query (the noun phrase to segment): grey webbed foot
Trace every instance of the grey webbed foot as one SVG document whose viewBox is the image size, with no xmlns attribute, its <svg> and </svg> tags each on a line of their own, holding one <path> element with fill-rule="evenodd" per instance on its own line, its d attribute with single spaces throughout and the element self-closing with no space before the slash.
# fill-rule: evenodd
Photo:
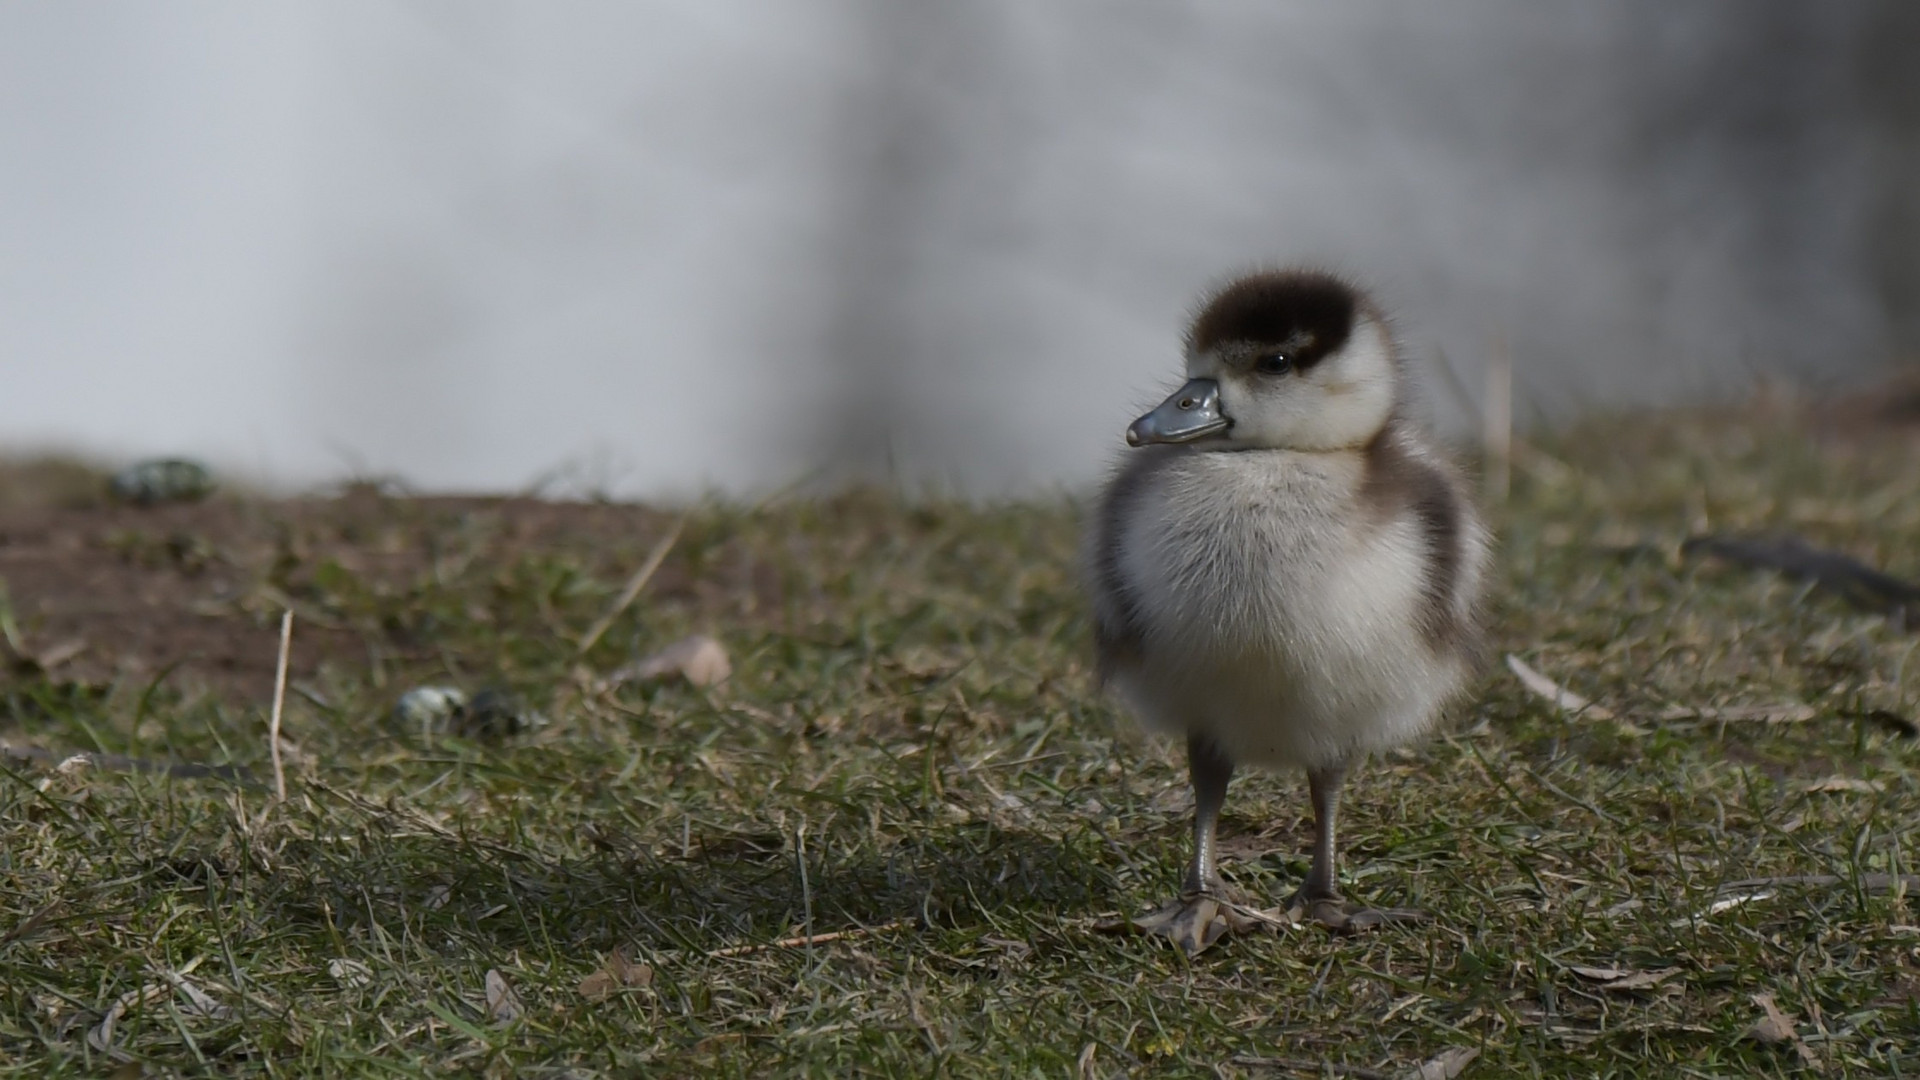
<svg viewBox="0 0 1920 1080">
<path fill-rule="evenodd" d="M 1183 893 L 1179 898 L 1157 911 L 1133 920 L 1132 926 L 1140 931 L 1166 937 L 1189 956 L 1195 955 L 1214 944 L 1229 933 L 1241 933 L 1258 928 L 1290 925 L 1279 911 L 1262 911 L 1226 898 L 1220 890 Z"/>
</svg>

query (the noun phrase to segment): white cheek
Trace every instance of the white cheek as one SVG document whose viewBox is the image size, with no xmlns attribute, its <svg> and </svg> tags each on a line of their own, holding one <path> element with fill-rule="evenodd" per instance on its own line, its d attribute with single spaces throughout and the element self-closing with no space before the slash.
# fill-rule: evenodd
<svg viewBox="0 0 1920 1080">
<path fill-rule="evenodd" d="M 1334 450 L 1362 445 L 1380 431 L 1392 411 L 1396 398 L 1394 361 L 1383 331 L 1367 326 L 1348 345 L 1301 376 L 1290 377 L 1258 395 L 1243 393 L 1245 424 L 1236 416 L 1235 440 L 1246 444 L 1306 450 Z"/>
</svg>

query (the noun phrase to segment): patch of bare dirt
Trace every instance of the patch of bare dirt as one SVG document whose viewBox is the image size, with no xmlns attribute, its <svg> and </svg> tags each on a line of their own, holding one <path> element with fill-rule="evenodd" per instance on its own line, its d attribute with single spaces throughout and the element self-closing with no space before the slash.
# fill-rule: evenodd
<svg viewBox="0 0 1920 1080">
<path fill-rule="evenodd" d="M 531 551 L 574 555 L 584 566 L 618 579 L 667 525 L 666 514 L 632 505 L 470 497 L 399 498 L 363 489 L 332 498 L 273 501 L 218 498 L 201 503 L 138 507 L 113 504 L 88 494 L 89 487 L 68 470 L 26 477 L 0 469 L 0 575 L 15 629 L 14 665 L 42 668 L 61 680 L 87 683 L 144 682 L 165 673 L 182 688 L 208 690 L 234 700 L 264 701 L 272 687 L 280 610 L 291 603 L 299 619 L 292 678 L 310 677 L 322 664 L 366 665 L 372 638 L 390 656 L 433 652 L 431 635 L 350 623 L 303 602 L 317 575 L 344 569 L 361 588 L 401 592 L 428 575 L 456 575 L 476 566 L 504 565 Z M 651 586 L 657 596 L 687 591 L 685 570 L 668 563 Z"/>
</svg>

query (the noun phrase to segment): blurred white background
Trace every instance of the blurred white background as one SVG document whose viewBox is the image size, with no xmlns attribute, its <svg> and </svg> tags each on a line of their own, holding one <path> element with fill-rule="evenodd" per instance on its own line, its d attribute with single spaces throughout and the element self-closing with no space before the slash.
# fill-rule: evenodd
<svg viewBox="0 0 1920 1080">
<path fill-rule="evenodd" d="M 1465 395 L 1436 379 L 1429 402 L 1441 423 L 1463 425 L 1490 349 L 1512 352 L 1522 421 L 1547 422 L 1581 408 L 1741 395 L 1762 375 L 1822 386 L 1864 376 L 1915 349 L 1916 17 L 1897 0 L 1816 6 L 1791 0 L 1281 3 L 934 0 L 388 2 L 0 4 L 0 448 L 75 451 L 105 460 L 182 453 L 287 489 L 354 475 L 396 475 L 423 489 L 603 490 L 622 495 L 746 494 L 810 476 L 866 475 L 990 496 L 1085 484 L 1100 472 L 1133 412 L 1175 374 L 1180 322 L 1198 292 L 1228 271 L 1263 262 L 1320 262 L 1354 274 L 1381 292 L 1413 354 L 1445 358 Z"/>
</svg>

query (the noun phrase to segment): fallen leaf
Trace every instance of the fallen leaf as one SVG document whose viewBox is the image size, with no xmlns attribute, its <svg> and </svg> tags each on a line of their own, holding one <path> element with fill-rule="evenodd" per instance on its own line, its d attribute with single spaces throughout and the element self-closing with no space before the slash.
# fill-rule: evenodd
<svg viewBox="0 0 1920 1080">
<path fill-rule="evenodd" d="M 496 969 L 488 969 L 484 978 L 486 1009 L 489 1018 L 497 1024 L 509 1024 L 524 1014 L 524 1008 L 518 996 L 502 974 Z"/>
<path fill-rule="evenodd" d="M 602 967 L 583 979 L 578 986 L 578 992 L 591 1001 L 601 1001 L 612 995 L 616 990 L 650 986 L 654 973 L 650 965 L 632 963 L 627 960 L 622 949 L 615 948 L 608 956 Z"/>
<path fill-rule="evenodd" d="M 1002 951 L 1008 960 L 1015 962 L 1022 961 L 1032 954 L 1033 947 L 1029 942 L 983 935 L 981 942 Z"/>
<path fill-rule="evenodd" d="M 1468 1065 L 1479 1056 L 1479 1049 L 1467 1047 L 1452 1047 L 1423 1063 L 1406 1075 L 1407 1080 L 1454 1080 L 1459 1077 Z"/>
<path fill-rule="evenodd" d="M 157 973 L 165 979 L 183 996 L 187 998 L 190 1012 L 213 1019 L 225 1019 L 231 1017 L 233 1010 L 212 997 L 188 979 L 184 974 L 168 970 L 162 970 Z"/>
<path fill-rule="evenodd" d="M 1094 1071 L 1093 1066 L 1098 1044 L 1089 1041 L 1082 1049 L 1077 1058 L 1074 1073 L 1075 1080 L 1093 1080 L 1098 1074 Z"/>
<path fill-rule="evenodd" d="M 88 643 L 80 639 L 73 639 L 52 646 L 37 653 L 33 658 L 42 671 L 49 672 L 78 656 L 88 648 Z"/>
<path fill-rule="evenodd" d="M 1562 686 L 1528 665 L 1513 654 L 1507 654 L 1506 665 L 1528 690 L 1566 712 L 1603 720 L 1612 719 L 1614 715 L 1611 711 Z"/>
<path fill-rule="evenodd" d="M 352 959 L 336 958 L 328 963 L 328 974 L 337 983 L 345 988 L 352 989 L 367 985 L 372 981 L 372 971 L 366 964 Z"/>
<path fill-rule="evenodd" d="M 1678 966 L 1652 971 L 1591 966 L 1572 966 L 1568 969 L 1581 977 L 1597 982 L 1599 989 L 1614 992 L 1625 992 L 1655 987 L 1680 973 Z"/>
<path fill-rule="evenodd" d="M 1819 1057 L 1798 1034 L 1793 1017 L 1779 1008 L 1772 993 L 1760 993 L 1752 996 L 1751 1000 L 1763 1010 L 1764 1016 L 1748 1031 L 1747 1036 L 1755 1041 L 1769 1045 L 1790 1043 L 1805 1066 L 1817 1068 L 1821 1063 Z"/>
<path fill-rule="evenodd" d="M 1764 1017 L 1749 1030 L 1748 1036 L 1756 1041 L 1767 1044 L 1776 1044 L 1793 1040 L 1796 1033 L 1792 1018 L 1779 1009 L 1772 993 L 1761 993 L 1753 995 L 1752 1001 L 1764 1011 Z"/>
<path fill-rule="evenodd" d="M 1771 889 L 1762 889 L 1753 891 L 1728 895 L 1716 900 L 1707 907 L 1706 915 L 1714 915 L 1751 902 L 1772 898 L 1775 894 Z"/>
<path fill-rule="evenodd" d="M 1581 977 L 1596 981 L 1604 982 L 1623 978 L 1632 972 L 1628 969 L 1623 969 L 1608 967 L 1576 966 L 1569 969 Z"/>
<path fill-rule="evenodd" d="M 1621 978 L 1601 984 L 1601 989 L 1613 992 L 1624 992 L 1655 987 L 1679 974 L 1679 968 L 1669 968 L 1656 971 L 1630 973 Z"/>
<path fill-rule="evenodd" d="M 1809 784 L 1804 790 L 1810 793 L 1833 793 L 1846 792 L 1871 794 L 1884 791 L 1884 785 L 1876 781 L 1847 777 L 1832 777 Z"/>
<path fill-rule="evenodd" d="M 619 669 L 609 676 L 609 681 L 616 683 L 655 680 L 670 677 L 681 677 L 693 686 L 702 687 L 715 685 L 726 680 L 731 674 L 730 660 L 724 647 L 717 640 L 705 635 L 695 635 L 676 642 L 647 657 Z"/>
<path fill-rule="evenodd" d="M 87 1032 L 86 1041 L 91 1048 L 118 1061 L 130 1060 L 129 1056 L 113 1041 L 116 1026 L 129 1010 L 163 998 L 169 993 L 170 987 L 164 983 L 150 983 L 122 994 L 110 1005 L 99 1024 Z"/>
</svg>

